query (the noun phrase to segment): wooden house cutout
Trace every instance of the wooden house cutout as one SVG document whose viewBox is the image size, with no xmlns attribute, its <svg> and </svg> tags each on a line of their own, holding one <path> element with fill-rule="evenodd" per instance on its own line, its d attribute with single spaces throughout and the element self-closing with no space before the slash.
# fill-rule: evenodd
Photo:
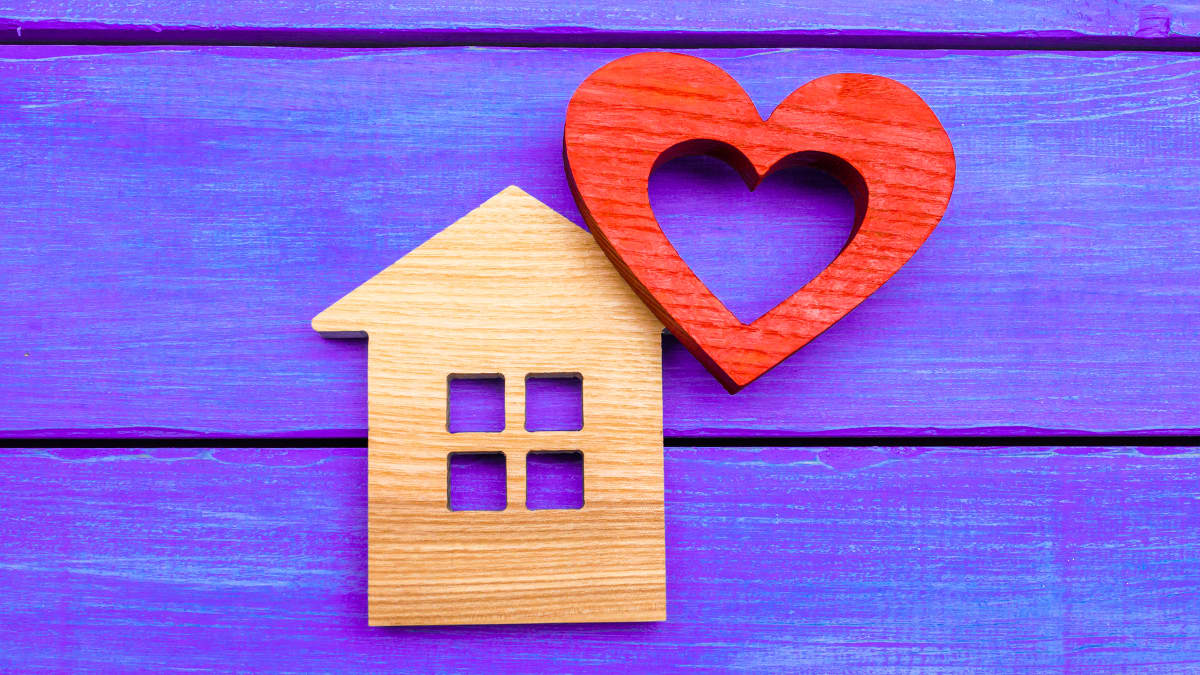
<svg viewBox="0 0 1200 675">
<path fill-rule="evenodd" d="M 665 562 L 662 455 L 661 325 L 637 298 L 588 233 L 516 187 L 508 187 L 313 318 L 314 329 L 330 337 L 368 337 L 369 443 L 369 622 L 373 625 L 642 621 L 665 620 Z M 507 494 L 504 511 L 452 511 L 447 497 L 451 453 L 504 452 Z M 526 463 L 528 452 L 575 451 L 583 454 L 583 507 L 576 509 L 529 510 L 526 505 Z M 526 378 L 549 373 L 577 373 L 582 379 L 583 425 L 579 431 L 526 431 L 524 415 Z M 497 432 L 450 433 L 447 422 L 450 377 L 503 375 L 504 429 Z"/>
</svg>

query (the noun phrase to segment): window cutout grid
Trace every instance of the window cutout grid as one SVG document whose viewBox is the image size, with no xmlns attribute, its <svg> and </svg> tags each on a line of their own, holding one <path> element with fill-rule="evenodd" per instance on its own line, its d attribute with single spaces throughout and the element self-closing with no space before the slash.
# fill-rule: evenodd
<svg viewBox="0 0 1200 675">
<path fill-rule="evenodd" d="M 528 453 L 526 457 L 526 508 L 530 510 L 579 509 L 583 507 L 584 499 L 583 454 L 578 451 L 537 451 Z"/>
<path fill-rule="evenodd" d="M 504 511 L 507 504 L 507 477 L 506 458 L 503 452 L 460 452 L 449 454 L 447 464 L 447 504 L 450 511 Z"/>
<path fill-rule="evenodd" d="M 447 429 L 450 433 L 473 432 L 502 432 L 505 427 L 505 386 L 503 374 L 450 374 L 447 380 Z"/>
<path fill-rule="evenodd" d="M 547 431 L 577 431 L 583 429 L 583 399 L 582 395 L 583 379 L 579 373 L 533 373 L 526 376 L 525 409 L 525 429 L 532 432 Z"/>
</svg>

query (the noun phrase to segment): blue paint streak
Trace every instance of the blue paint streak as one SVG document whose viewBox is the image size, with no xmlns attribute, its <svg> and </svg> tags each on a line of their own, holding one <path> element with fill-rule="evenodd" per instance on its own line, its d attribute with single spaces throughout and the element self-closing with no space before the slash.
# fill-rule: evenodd
<svg viewBox="0 0 1200 675">
<path fill-rule="evenodd" d="M 585 382 L 583 378 L 575 375 L 566 376 L 528 376 L 525 381 L 525 429 L 529 431 L 574 431 L 582 429 L 584 425 L 583 389 Z"/>
<path fill-rule="evenodd" d="M 448 509 L 455 511 L 478 510 L 493 511 L 503 511 L 507 503 L 506 478 L 506 454 L 499 452 L 473 452 L 471 453 L 451 453 L 448 458 Z"/>
</svg>

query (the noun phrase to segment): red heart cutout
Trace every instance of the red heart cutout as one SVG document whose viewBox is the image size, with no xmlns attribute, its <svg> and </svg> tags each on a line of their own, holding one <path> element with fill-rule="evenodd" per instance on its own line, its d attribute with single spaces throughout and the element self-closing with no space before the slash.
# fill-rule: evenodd
<svg viewBox="0 0 1200 675">
<path fill-rule="evenodd" d="M 731 393 L 737 392 L 844 317 L 908 261 L 940 221 L 951 195 L 955 170 L 953 146 L 935 114 L 914 91 L 891 79 L 863 74 L 837 74 L 815 79 L 792 92 L 764 122 L 745 91 L 722 68 L 696 57 L 667 53 L 642 53 L 615 60 L 590 75 L 575 92 L 567 110 L 563 153 L 575 199 L 595 238 L 624 277 L 652 311 Z M 689 154 L 712 154 L 730 163 L 753 189 L 772 170 L 797 164 L 817 166 L 843 181 L 857 204 L 854 232 L 838 256 L 811 281 L 751 324 L 740 322 L 693 273 L 663 233 L 649 204 L 648 179 L 658 164 Z"/>
</svg>

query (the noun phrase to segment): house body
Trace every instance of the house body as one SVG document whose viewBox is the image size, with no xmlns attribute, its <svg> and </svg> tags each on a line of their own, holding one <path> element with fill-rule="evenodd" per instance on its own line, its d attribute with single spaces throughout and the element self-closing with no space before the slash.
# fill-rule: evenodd
<svg viewBox="0 0 1200 675">
<path fill-rule="evenodd" d="M 508 188 L 344 297 L 312 320 L 314 329 L 333 337 L 368 337 L 369 409 L 369 620 L 372 625 L 661 620 L 665 618 L 665 563 L 662 456 L 661 325 L 631 291 L 589 234 L 514 186 Z M 503 452 L 507 492 L 502 511 L 450 510 L 448 485 L 451 454 Z M 582 508 L 533 510 L 526 506 L 527 453 L 549 451 L 582 453 L 583 495 Z M 526 378 L 569 373 L 582 381 L 582 429 L 572 431 L 527 431 L 525 416 Z M 448 399 L 452 377 L 503 377 L 504 424 L 501 431 L 451 433 L 448 422 Z"/>
</svg>

